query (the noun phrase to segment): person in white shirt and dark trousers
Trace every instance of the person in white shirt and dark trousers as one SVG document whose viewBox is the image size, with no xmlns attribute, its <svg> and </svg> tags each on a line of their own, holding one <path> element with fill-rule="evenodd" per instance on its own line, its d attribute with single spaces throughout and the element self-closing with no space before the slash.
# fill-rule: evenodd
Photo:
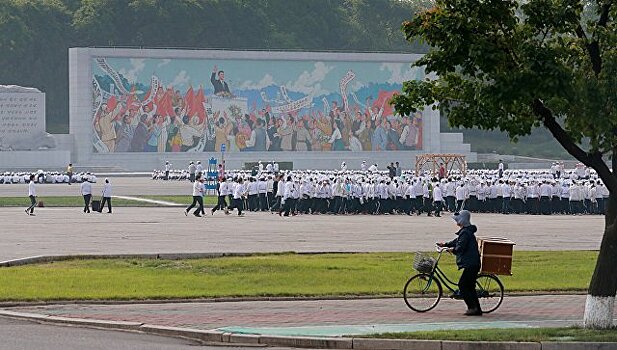
<svg viewBox="0 0 617 350">
<path fill-rule="evenodd" d="M 80 189 L 81 195 L 83 196 L 84 202 L 84 210 L 83 208 L 84 213 L 90 213 L 90 203 L 92 195 L 92 187 L 88 179 L 81 184 Z"/>
<path fill-rule="evenodd" d="M 102 213 L 102 211 L 105 205 L 105 203 L 107 203 L 108 209 L 108 213 L 112 213 L 112 205 L 111 201 L 112 193 L 112 187 L 109 181 L 109 179 L 105 179 L 105 183 L 103 187 L 102 194 L 102 200 L 100 205 L 99 212 Z"/>
<path fill-rule="evenodd" d="M 204 179 L 200 177 L 194 181 L 193 186 L 193 190 L 192 197 L 193 195 L 193 200 L 191 205 L 185 209 L 185 217 L 189 212 L 198 202 L 199 206 L 192 214 L 197 217 L 202 217 L 201 213 L 204 211 L 203 206 L 203 196 L 204 190 L 203 183 Z"/>
<path fill-rule="evenodd" d="M 35 179 L 35 175 L 30 175 L 29 180 L 30 180 L 28 186 L 28 193 L 31 203 L 31 204 L 25 211 L 26 215 L 34 216 L 34 209 L 37 203 L 36 198 Z"/>
</svg>

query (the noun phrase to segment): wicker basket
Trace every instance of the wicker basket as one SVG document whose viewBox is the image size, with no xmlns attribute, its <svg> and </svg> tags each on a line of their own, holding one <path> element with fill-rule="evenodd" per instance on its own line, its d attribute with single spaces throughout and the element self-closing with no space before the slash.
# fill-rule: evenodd
<svg viewBox="0 0 617 350">
<path fill-rule="evenodd" d="M 431 273 L 437 260 L 425 253 L 417 252 L 415 255 L 413 263 L 413 268 L 421 273 Z"/>
</svg>

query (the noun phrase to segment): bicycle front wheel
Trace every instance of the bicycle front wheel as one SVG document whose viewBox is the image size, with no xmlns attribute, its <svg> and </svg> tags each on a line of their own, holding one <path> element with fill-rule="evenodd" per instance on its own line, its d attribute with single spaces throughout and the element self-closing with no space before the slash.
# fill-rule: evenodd
<svg viewBox="0 0 617 350">
<path fill-rule="evenodd" d="M 476 281 L 476 292 L 480 303 L 481 309 L 483 313 L 489 313 L 495 311 L 502 303 L 504 295 L 504 288 L 500 280 L 495 275 L 489 274 L 479 274 Z"/>
<path fill-rule="evenodd" d="M 408 280 L 404 287 L 403 295 L 406 305 L 412 310 L 418 312 L 426 312 L 434 308 L 438 303 L 442 295 L 442 287 L 438 279 L 428 274 L 421 273 L 416 275 L 415 275 Z"/>
</svg>

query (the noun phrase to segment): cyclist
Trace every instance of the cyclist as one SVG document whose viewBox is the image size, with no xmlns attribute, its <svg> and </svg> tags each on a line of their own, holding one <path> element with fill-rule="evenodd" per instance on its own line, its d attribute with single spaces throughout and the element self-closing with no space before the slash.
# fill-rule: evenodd
<svg viewBox="0 0 617 350">
<path fill-rule="evenodd" d="M 441 247 L 448 247 L 450 252 L 456 255 L 456 262 L 459 269 L 464 269 L 458 283 L 459 289 L 468 309 L 464 314 L 467 316 L 481 316 L 482 312 L 475 289 L 476 279 L 480 269 L 480 256 L 475 234 L 478 228 L 470 223 L 470 212 L 466 210 L 455 213 L 452 217 L 460 229 L 456 232 L 457 238 L 449 242 L 441 242 L 436 244 Z"/>
</svg>

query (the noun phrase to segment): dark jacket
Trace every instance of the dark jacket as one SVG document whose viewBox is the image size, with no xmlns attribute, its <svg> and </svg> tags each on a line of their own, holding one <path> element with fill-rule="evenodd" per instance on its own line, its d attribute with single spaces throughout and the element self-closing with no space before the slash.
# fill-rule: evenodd
<svg viewBox="0 0 617 350">
<path fill-rule="evenodd" d="M 446 247 L 454 248 L 454 253 L 456 256 L 456 262 L 459 269 L 471 267 L 480 267 L 480 256 L 475 234 L 478 228 L 474 225 L 470 225 L 462 228 L 456 233 L 457 238 L 445 244 Z"/>
</svg>

